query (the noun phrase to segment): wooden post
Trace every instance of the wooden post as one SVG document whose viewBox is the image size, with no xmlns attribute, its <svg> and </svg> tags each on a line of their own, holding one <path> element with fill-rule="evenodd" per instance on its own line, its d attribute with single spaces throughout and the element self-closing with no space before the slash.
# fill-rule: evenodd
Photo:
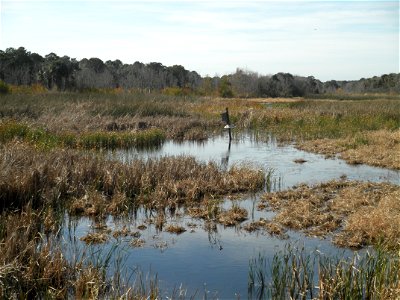
<svg viewBox="0 0 400 300">
<path fill-rule="evenodd" d="M 226 115 L 228 128 L 229 136 L 229 143 L 230 143 L 232 139 L 231 130 L 231 126 L 229 118 L 229 115 L 228 108 L 226 108 Z"/>
</svg>

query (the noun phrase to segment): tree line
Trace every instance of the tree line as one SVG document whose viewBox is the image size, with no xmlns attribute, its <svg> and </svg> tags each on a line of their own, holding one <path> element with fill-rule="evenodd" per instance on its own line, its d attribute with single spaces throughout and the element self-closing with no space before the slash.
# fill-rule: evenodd
<svg viewBox="0 0 400 300">
<path fill-rule="evenodd" d="M 101 89 L 131 89 L 143 91 L 159 91 L 170 89 L 205 95 L 218 95 L 224 97 L 289 97 L 304 96 L 316 94 L 353 93 L 375 93 L 400 92 L 400 74 L 387 74 L 366 79 L 365 78 L 355 81 L 332 81 L 322 82 L 312 76 L 304 77 L 281 72 L 273 75 L 262 75 L 248 70 L 238 69 L 232 74 L 212 77 L 208 76 L 202 77 L 197 72 L 187 70 L 181 65 L 166 66 L 158 62 L 125 64 L 118 60 L 104 62 L 98 58 L 93 58 L 78 60 L 65 56 L 61 57 L 54 53 L 43 56 L 28 51 L 23 47 L 17 48 L 8 48 L 4 51 L 0 50 L 0 80 L 6 84 L 19 86 L 24 85 L 29 86 L 38 84 L 50 90 L 69 91 L 81 91 Z"/>
</svg>

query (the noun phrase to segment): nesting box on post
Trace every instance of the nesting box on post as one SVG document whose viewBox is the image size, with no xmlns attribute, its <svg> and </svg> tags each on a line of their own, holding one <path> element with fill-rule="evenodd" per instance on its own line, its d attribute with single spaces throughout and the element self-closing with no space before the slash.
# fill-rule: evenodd
<svg viewBox="0 0 400 300">
<path fill-rule="evenodd" d="M 231 130 L 235 126 L 231 126 L 229 116 L 229 112 L 227 107 L 226 110 L 224 113 L 221 113 L 221 118 L 224 123 L 226 123 L 227 124 L 223 127 L 226 129 L 228 129 L 229 135 L 229 141 L 230 143 L 232 139 Z"/>
</svg>

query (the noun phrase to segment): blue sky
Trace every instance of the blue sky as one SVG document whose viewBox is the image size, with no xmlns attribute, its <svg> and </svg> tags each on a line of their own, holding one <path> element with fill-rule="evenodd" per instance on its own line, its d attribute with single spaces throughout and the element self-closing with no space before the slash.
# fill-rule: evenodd
<svg viewBox="0 0 400 300">
<path fill-rule="evenodd" d="M 130 0 L 114 1 L 74 0 L 65 1 L 61 0 L 44 1 L 30 0 L 1 0 L 1 14 L 0 49 L 23 46 L 28 50 L 43 55 L 53 52 L 61 56 L 66 55 L 79 59 L 97 57 L 105 61 L 119 59 L 125 63 L 142 62 L 160 62 L 166 65 L 180 64 L 203 75 L 220 75 L 233 73 L 238 67 L 264 74 L 287 72 L 298 75 L 313 76 L 322 80 L 350 80 L 399 71 L 399 1 L 393 1 L 251 1 L 216 0 L 190 1 L 170 1 L 166 0 L 150 1 L 136 1 Z"/>
</svg>

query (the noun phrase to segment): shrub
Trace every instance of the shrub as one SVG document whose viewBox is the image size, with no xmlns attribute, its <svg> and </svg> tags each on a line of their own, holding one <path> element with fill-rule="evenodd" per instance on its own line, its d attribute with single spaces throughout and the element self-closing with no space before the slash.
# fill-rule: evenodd
<svg viewBox="0 0 400 300">
<path fill-rule="evenodd" d="M 10 88 L 9 87 L 4 81 L 0 80 L 0 94 L 8 94 L 10 92 Z"/>
</svg>

